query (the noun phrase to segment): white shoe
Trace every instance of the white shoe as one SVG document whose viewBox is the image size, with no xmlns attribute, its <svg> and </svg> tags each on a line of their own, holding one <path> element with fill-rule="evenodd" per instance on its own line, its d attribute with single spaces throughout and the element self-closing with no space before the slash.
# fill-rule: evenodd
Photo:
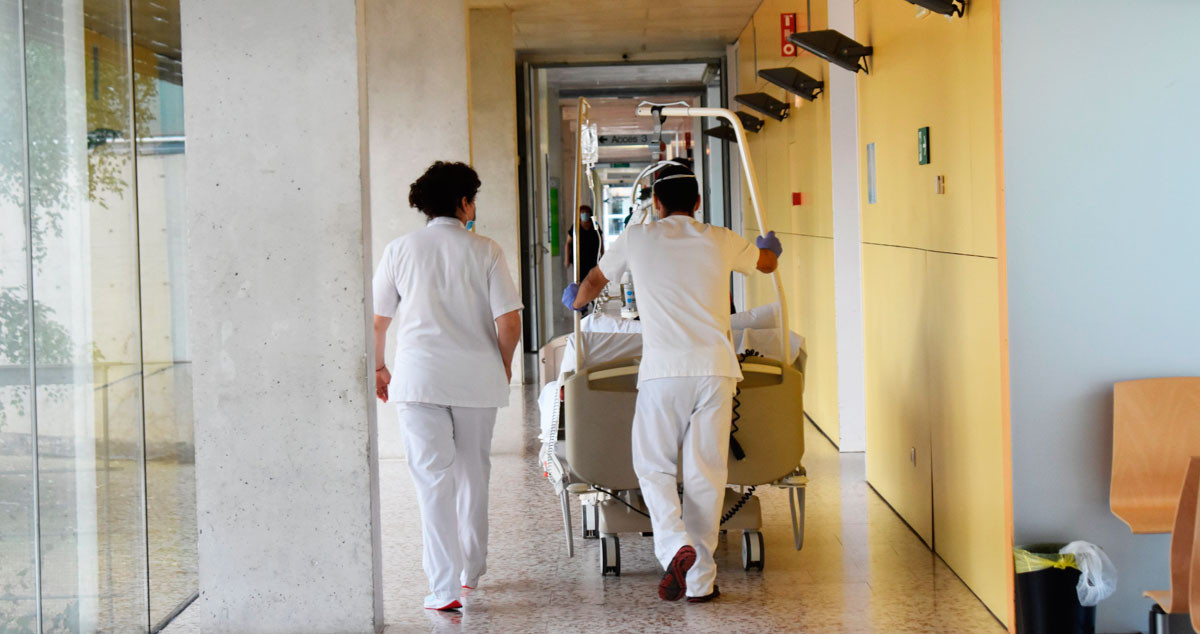
<svg viewBox="0 0 1200 634">
<path fill-rule="evenodd" d="M 464 575 L 461 582 L 462 588 L 471 590 L 476 589 L 479 585 L 479 577 L 469 578 Z"/>
<path fill-rule="evenodd" d="M 447 601 L 442 599 L 438 599 L 434 594 L 429 594 L 424 601 L 424 609 L 443 611 L 459 609 L 463 606 L 458 598 Z"/>
</svg>

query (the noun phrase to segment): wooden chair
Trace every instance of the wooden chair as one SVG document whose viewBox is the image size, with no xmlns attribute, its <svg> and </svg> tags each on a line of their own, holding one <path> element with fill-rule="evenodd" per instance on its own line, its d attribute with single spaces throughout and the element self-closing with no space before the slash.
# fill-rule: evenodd
<svg viewBox="0 0 1200 634">
<path fill-rule="evenodd" d="M 1170 548 L 1170 590 L 1148 591 L 1143 594 L 1152 599 L 1168 614 L 1191 613 L 1194 625 L 1200 617 L 1200 548 L 1194 548 L 1200 541 L 1200 526 L 1197 522 L 1197 510 L 1200 505 L 1200 457 L 1191 457 L 1186 467 L 1184 477 L 1176 498 L 1178 502 Z"/>
<path fill-rule="evenodd" d="M 1178 520 L 1179 484 L 1183 479 L 1192 456 L 1200 456 L 1200 377 L 1176 377 L 1121 382 L 1114 385 L 1113 454 L 1110 496 L 1110 507 L 1113 513 L 1127 524 L 1135 534 L 1171 532 Z"/>
<path fill-rule="evenodd" d="M 1190 497 L 1194 515 L 1197 514 L 1197 520 L 1193 525 L 1192 550 L 1190 555 L 1189 590 L 1189 596 L 1188 600 L 1191 624 L 1194 631 L 1200 632 L 1200 548 L 1195 547 L 1200 543 L 1200 514 L 1195 513 L 1200 504 L 1200 494 Z M 1200 471 L 1200 457 L 1193 457 L 1189 469 L 1189 474 L 1193 471 Z M 1200 474 L 1195 476 L 1194 488 L 1200 491 Z M 1172 575 L 1176 574 L 1172 570 Z"/>
</svg>

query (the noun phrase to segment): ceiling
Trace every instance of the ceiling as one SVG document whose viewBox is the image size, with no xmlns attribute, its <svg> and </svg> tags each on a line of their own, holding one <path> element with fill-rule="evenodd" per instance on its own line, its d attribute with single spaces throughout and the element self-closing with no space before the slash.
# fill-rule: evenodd
<svg viewBox="0 0 1200 634">
<path fill-rule="evenodd" d="M 647 89 L 676 88 L 687 89 L 701 86 L 711 80 L 709 65 L 703 62 L 669 64 L 632 64 L 597 66 L 578 66 L 550 67 L 545 70 L 545 80 L 551 89 L 561 91 L 608 89 Z"/>
<path fill-rule="evenodd" d="M 760 4 L 762 0 L 609 0 L 589 2 L 585 0 L 468 0 L 469 8 L 508 8 L 513 12 L 515 48 L 520 52 L 547 54 L 628 54 L 659 52 L 723 52 L 725 45 L 735 40 Z"/>
</svg>

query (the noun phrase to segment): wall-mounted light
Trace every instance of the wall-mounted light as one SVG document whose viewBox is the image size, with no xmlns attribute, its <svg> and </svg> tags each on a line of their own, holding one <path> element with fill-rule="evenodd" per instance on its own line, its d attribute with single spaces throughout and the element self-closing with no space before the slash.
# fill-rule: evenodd
<svg viewBox="0 0 1200 634">
<path fill-rule="evenodd" d="M 905 0 L 908 2 L 942 15 L 963 17 L 966 6 L 966 0 Z"/>
<path fill-rule="evenodd" d="M 765 93 L 759 92 L 735 95 L 735 101 L 745 106 L 774 119 L 779 122 L 788 117 L 790 109 L 790 105 L 786 102 L 776 99 Z"/>
<path fill-rule="evenodd" d="M 736 113 L 743 127 L 746 131 L 758 133 L 763 128 L 765 123 L 763 120 L 744 112 L 738 111 Z"/>
<path fill-rule="evenodd" d="M 737 137 L 734 128 L 728 123 L 723 122 L 719 125 L 703 131 L 705 135 L 737 144 Z"/>
<path fill-rule="evenodd" d="M 813 101 L 823 90 L 824 83 L 792 67 L 783 67 L 772 69 L 763 69 L 758 72 L 759 77 L 788 91 L 799 96 L 808 101 Z"/>
<path fill-rule="evenodd" d="M 821 30 L 797 33 L 790 35 L 787 40 L 829 62 L 852 72 L 864 71 L 870 73 L 862 59 L 873 54 L 873 47 L 863 45 L 835 30 Z"/>
</svg>

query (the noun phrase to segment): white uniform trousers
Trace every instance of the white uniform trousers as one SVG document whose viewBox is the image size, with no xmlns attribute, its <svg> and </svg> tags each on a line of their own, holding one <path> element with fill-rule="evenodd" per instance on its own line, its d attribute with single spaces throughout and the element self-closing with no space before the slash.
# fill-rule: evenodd
<svg viewBox="0 0 1200 634">
<path fill-rule="evenodd" d="M 426 601 L 427 607 L 441 607 L 459 598 L 461 585 L 475 586 L 486 569 L 488 530 L 488 488 L 490 469 L 490 450 L 497 409 L 456 407 L 407 402 L 397 404 L 409 471 L 414 482 L 421 514 L 423 542 L 423 566 L 429 580 L 431 595 Z"/>
<path fill-rule="evenodd" d="M 640 383 L 633 425 L 632 458 L 643 496 L 651 515 L 656 556 L 665 570 L 681 546 L 692 544 L 698 557 L 686 578 L 688 596 L 703 596 L 712 592 L 716 571 L 713 555 L 719 539 L 719 523 L 727 480 L 729 437 L 736 380 L 728 377 L 707 376 L 652 379 Z M 677 487 L 677 458 L 682 460 L 683 492 L 682 509 Z"/>
</svg>

